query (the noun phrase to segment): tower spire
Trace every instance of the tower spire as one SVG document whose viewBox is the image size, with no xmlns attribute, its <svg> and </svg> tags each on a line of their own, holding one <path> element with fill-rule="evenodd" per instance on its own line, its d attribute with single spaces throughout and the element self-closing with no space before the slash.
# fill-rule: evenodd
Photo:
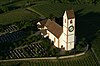
<svg viewBox="0 0 100 66">
<path fill-rule="evenodd" d="M 65 50 L 70 50 L 74 48 L 74 42 L 75 38 L 74 40 L 75 36 L 75 20 L 74 11 L 72 10 L 68 10 L 67 12 L 66 10 L 63 16 L 63 41 L 65 48 Z"/>
</svg>

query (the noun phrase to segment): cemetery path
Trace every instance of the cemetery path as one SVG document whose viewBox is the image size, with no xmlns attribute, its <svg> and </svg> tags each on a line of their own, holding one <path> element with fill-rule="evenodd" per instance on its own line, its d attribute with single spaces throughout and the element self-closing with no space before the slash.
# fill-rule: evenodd
<svg viewBox="0 0 100 66">
<path fill-rule="evenodd" d="M 66 56 L 62 56 L 58 58 L 56 57 L 49 57 L 37 58 L 26 58 L 20 59 L 16 59 L 4 60 L 0 60 L 0 62 L 4 62 L 15 61 L 19 61 L 32 60 L 38 60 L 49 59 L 49 60 L 56 59 L 61 59 L 68 58 L 77 57 L 85 54 L 85 52 L 82 53 L 74 55 Z"/>
</svg>

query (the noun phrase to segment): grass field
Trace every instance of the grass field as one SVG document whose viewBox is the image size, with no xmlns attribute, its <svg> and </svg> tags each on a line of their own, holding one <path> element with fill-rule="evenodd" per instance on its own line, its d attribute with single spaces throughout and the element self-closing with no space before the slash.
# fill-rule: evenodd
<svg viewBox="0 0 100 66">
<path fill-rule="evenodd" d="M 36 5 L 38 6 L 32 6 L 31 9 L 32 9 L 36 12 L 40 13 L 40 17 L 41 15 L 41 14 L 45 17 L 49 17 L 51 14 L 56 17 L 61 17 L 64 12 L 65 9 L 66 11 L 67 7 L 65 7 L 70 5 L 67 5 L 59 3 L 58 4 L 52 3 L 53 4 L 49 3 L 45 3 L 47 4 Z"/>
<path fill-rule="evenodd" d="M 5 4 L 9 2 L 9 0 L 0 0 L 0 4 Z M 13 1 L 15 0 L 11 0 Z"/>
<path fill-rule="evenodd" d="M 45 3 L 43 4 L 29 7 L 32 9 L 36 12 L 40 13 L 41 16 L 41 14 L 44 15 L 46 17 L 50 17 L 51 13 L 54 17 L 62 17 L 64 13 L 64 11 L 69 9 L 73 7 L 73 8 L 75 12 L 79 10 L 87 7 L 88 6 L 82 5 L 72 5 L 68 4 L 56 3 Z"/>
<path fill-rule="evenodd" d="M 80 13 L 78 10 L 77 14 L 78 14 L 76 18 L 76 33 L 77 37 L 85 37 L 86 39 L 86 41 L 90 42 L 92 44 L 92 48 L 93 48 L 100 62 L 100 47 L 99 49 L 100 45 L 100 30 L 99 32 L 100 28 L 100 5 L 94 5 L 96 6 L 92 5 L 89 5 L 89 6 L 81 10 L 80 9 Z M 99 31 L 98 35 L 94 35 L 98 32 L 96 31 Z"/>
<path fill-rule="evenodd" d="M 34 12 L 41 16 L 48 17 L 52 16 L 51 15 L 55 17 L 62 17 L 64 13 L 64 11 L 71 7 L 72 6 L 75 12 L 76 22 L 76 35 L 80 36 L 85 37 L 88 35 L 88 38 L 91 34 L 92 36 L 99 28 L 100 30 L 99 23 L 100 25 L 99 21 L 100 22 L 99 18 L 100 14 L 99 15 L 100 11 L 100 6 L 99 8 L 100 5 L 73 5 L 58 3 L 45 3 L 47 4 L 43 4 L 29 7 L 28 9 L 30 9 Z M 62 22 L 61 20 L 60 22 Z"/>
<path fill-rule="evenodd" d="M 79 57 L 64 59 L 60 59 L 56 60 L 58 59 L 52 60 L 34 60 L 24 61 L 20 61 L 6 62 L 2 62 L 0 65 L 1 66 L 99 66 L 97 61 L 94 55 L 91 51 L 89 51 L 84 55 Z"/>
<path fill-rule="evenodd" d="M 76 35 L 79 37 L 85 37 L 87 41 L 91 43 L 92 44 L 92 48 L 93 48 L 100 62 L 100 47 L 99 49 L 100 45 L 100 5 L 94 5 L 96 6 L 92 5 L 89 5 L 89 6 L 81 10 L 80 9 L 80 13 L 78 10 L 77 14 L 78 14 L 76 18 Z"/>
<path fill-rule="evenodd" d="M 1 6 L 1 8 L 4 8 L 6 6 L 7 6 L 7 7 L 13 5 L 11 6 L 23 7 L 24 7 L 24 8 L 14 9 L 16 10 L 7 11 L 6 13 L 0 14 L 0 24 L 4 25 L 9 24 L 15 22 L 19 22 L 25 20 L 33 20 L 38 18 L 40 16 L 35 13 L 29 11 L 25 9 L 25 5 L 28 3 L 26 2 L 32 2 L 33 3 L 40 4 L 40 2 L 36 2 L 35 0 L 19 0 L 21 1 L 14 0 L 12 0 L 16 2 L 10 3 L 9 2 L 8 0 L 0 0 L 0 3 L 4 4 L 8 3 L 10 4 L 8 4 L 4 6 Z M 46 2 L 44 1 L 40 1 L 44 3 Z"/>
<path fill-rule="evenodd" d="M 26 2 L 35 2 L 37 0 L 0 0 L 0 4 L 6 4 L 10 2 L 14 2 L 12 3 L 19 2 L 20 1 L 25 3 Z"/>
<path fill-rule="evenodd" d="M 93 44 L 93 48 L 96 54 L 99 61 L 100 61 L 100 47 L 99 49 L 100 45 L 100 31 L 98 31 L 96 37 L 93 41 L 92 44 Z"/>
<path fill-rule="evenodd" d="M 43 3 L 45 4 L 40 4 L 40 5 L 38 4 L 39 5 L 28 7 L 31 8 L 33 12 L 31 12 L 25 9 L 19 9 L 10 11 L 6 13 L 0 14 L 0 24 L 4 25 L 9 24 L 15 22 L 19 22 L 25 20 L 31 20 L 31 19 L 33 20 L 38 18 L 39 16 L 50 17 L 50 15 L 53 15 L 55 17 L 62 17 L 65 10 L 69 8 L 70 6 L 70 5 L 58 3 Z M 75 11 L 76 19 L 76 33 L 77 37 L 84 37 L 88 39 L 86 40 L 91 42 L 94 39 L 90 38 L 100 29 L 100 5 L 71 5 Z M 75 58 L 66 59 L 58 60 L 38 60 L 26 61 L 22 61 L 8 62 L 0 63 L 0 66 L 15 66 L 13 65 L 18 66 L 99 66 L 96 59 L 93 54 L 92 54 L 90 50 L 88 53 L 83 56 Z M 100 38 L 99 38 L 93 43 L 97 45 L 93 45 L 95 51 L 98 57 L 100 57 L 99 42 L 98 42 L 100 39 Z M 24 1 L 20 1 L 20 2 L 13 3 L 16 5 L 23 5 L 19 3 L 24 3 Z M 2 2 L 2 3 L 4 2 L 5 3 L 9 1 L 5 0 L 1 0 L 0 3 Z"/>
<path fill-rule="evenodd" d="M 90 12 L 99 13 L 100 13 L 100 5 L 72 5 L 68 4 L 56 3 L 44 3 L 44 4 L 33 6 L 31 6 L 31 10 L 32 9 L 42 14 L 46 17 L 47 17 L 51 16 L 49 15 L 52 14 L 56 17 L 62 17 L 63 14 L 65 10 L 67 10 L 72 7 L 73 7 L 74 11 L 77 12 L 78 10 L 79 13 L 77 14 L 85 15 Z"/>
<path fill-rule="evenodd" d="M 24 9 L 16 9 L 18 10 L 14 10 L 6 13 L 0 14 L 0 24 L 4 25 L 7 24 L 15 22 L 19 22 L 25 20 L 33 20 L 39 17 L 38 16 L 38 15 L 29 11 L 28 11 Z"/>
<path fill-rule="evenodd" d="M 9 6 L 10 5 L 21 6 L 22 7 L 26 5 L 27 4 L 32 3 L 30 4 L 40 1 L 38 2 L 42 3 L 46 1 L 44 0 L 37 0 L 39 1 L 36 0 L 0 0 L 0 5 L 3 5 L 0 7 L 5 6 Z"/>
</svg>

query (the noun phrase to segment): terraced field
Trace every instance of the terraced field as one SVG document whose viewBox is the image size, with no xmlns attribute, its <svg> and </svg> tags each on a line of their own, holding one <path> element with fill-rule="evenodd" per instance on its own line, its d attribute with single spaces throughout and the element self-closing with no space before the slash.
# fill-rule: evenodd
<svg viewBox="0 0 100 66">
<path fill-rule="evenodd" d="M 65 7 L 69 5 L 60 4 L 59 2 L 59 4 L 55 4 L 47 3 L 48 4 L 44 4 L 36 6 L 32 6 L 31 9 L 35 12 L 39 14 L 41 16 L 42 15 L 46 17 L 48 17 L 52 14 L 57 17 L 59 17 L 63 14 L 64 10 L 66 10 L 67 7 Z"/>
<path fill-rule="evenodd" d="M 94 55 L 91 51 L 88 51 L 85 55 L 78 57 L 71 58 L 65 59 L 61 59 L 47 60 L 42 60 L 44 59 L 40 60 L 32 60 L 24 61 L 20 61 L 6 62 L 2 62 L 0 65 L 2 66 L 6 66 L 4 65 L 9 66 L 15 65 L 22 66 L 99 66 L 99 65 Z"/>
<path fill-rule="evenodd" d="M 93 56 L 93 52 L 92 54 L 90 50 L 86 55 L 74 58 L 65 59 L 53 60 L 39 60 L 36 62 L 29 63 L 32 64 L 34 66 L 34 65 L 39 66 L 37 65 L 42 66 L 99 66 L 97 61 L 94 55 Z"/>
<path fill-rule="evenodd" d="M 20 3 L 25 4 L 28 2 L 38 2 L 35 0 L 0 0 L 0 5 L 4 5 L 2 6 L 13 4 L 20 4 L 20 5 L 22 4 Z M 43 0 L 39 0 L 41 1 Z"/>
<path fill-rule="evenodd" d="M 87 6 L 79 5 L 72 5 L 68 4 L 56 3 L 43 3 L 45 4 L 35 5 L 37 6 L 32 6 L 26 9 L 30 9 L 28 10 L 32 9 L 32 11 L 40 15 L 40 16 L 49 17 L 51 16 L 49 15 L 53 15 L 55 17 L 62 17 L 63 14 L 65 10 L 69 9 L 73 7 L 74 10 L 77 11 Z M 82 7 L 81 8 L 81 6 L 82 6 Z"/>
<path fill-rule="evenodd" d="M 47 17 L 47 18 L 51 16 L 51 15 L 55 17 L 62 17 L 63 14 L 66 9 L 69 9 L 67 8 L 71 6 L 70 5 L 58 3 L 54 4 L 56 3 L 41 3 L 41 4 L 30 6 L 32 7 L 24 8 L 20 8 L 15 10 L 9 11 L 5 13 L 0 14 L 0 24 L 4 25 L 6 24 L 15 23 L 13 22 L 18 22 L 26 20 L 34 20 L 40 17 L 40 16 L 43 17 Z M 0 66 L 99 66 L 97 60 L 94 55 L 91 51 L 89 51 L 83 56 L 73 58 L 65 59 L 48 60 L 37 60 L 21 61 L 5 62 L 0 63 Z M 82 34 L 82 36 L 90 35 L 92 35 L 92 33 L 94 30 L 98 30 L 99 29 L 99 25 L 98 27 L 97 25 L 100 21 L 99 18 L 100 14 L 96 12 L 100 12 L 100 7 L 99 7 L 100 5 L 95 6 L 90 4 L 88 8 L 87 5 L 74 5 L 74 6 L 72 5 L 76 13 L 78 10 L 78 13 L 77 13 L 79 17 L 78 18 L 76 23 L 78 23 L 77 26 L 78 29 L 77 30 L 79 36 L 81 36 L 80 34 Z M 34 48 L 33 45 L 29 45 L 29 46 L 23 49 L 17 49 L 6 52 L 8 53 L 6 54 L 8 58 L 6 59 L 26 58 L 27 57 L 35 57 L 35 54 L 33 53 L 36 53 L 37 49 L 32 49 Z M 14 41 L 21 37 L 23 38 L 24 36 L 24 32 L 17 32 L 15 33 L 6 35 L 0 36 L 0 43 L 6 43 L 4 42 Z M 20 7 L 27 5 L 28 2 L 26 1 L 34 1 L 32 0 L 20 0 L 20 2 L 16 2 L 12 4 L 7 4 L 9 5 L 13 5 L 22 6 Z M 1 4 L 1 3 L 5 5 L 6 4 L 10 2 L 7 0 L 0 0 L 0 6 Z M 100 58 L 99 50 L 99 48 L 98 50 L 96 46 L 94 50 L 96 50 L 96 52 Z M 40 55 L 42 54 L 41 51 L 42 47 L 41 48 L 38 44 L 34 47 L 40 47 L 41 49 L 39 49 Z M 96 42 L 93 43 L 98 43 L 98 44 L 100 43 L 96 41 Z M 96 26 L 94 26 L 94 24 L 95 22 L 96 24 Z M 95 16 L 93 15 L 99 15 L 97 16 L 93 17 Z M 12 2 L 14 1 L 16 0 L 12 0 Z M 30 9 L 31 9 L 32 9 L 31 12 Z M 96 29 L 93 28 L 96 27 Z M 86 34 L 84 33 L 85 31 L 86 33 Z M 29 9 L 29 11 L 27 10 L 28 9 Z M 84 26 L 85 24 L 85 28 Z M 91 28 L 90 26 L 91 24 Z M 87 34 L 88 32 L 89 34 Z M 83 10 L 80 10 L 81 9 Z M 89 13 L 90 12 L 92 13 Z M 92 27 L 93 26 L 95 27 Z M 90 33 L 89 32 L 90 30 Z M 98 40 L 99 42 L 99 39 Z"/>
</svg>

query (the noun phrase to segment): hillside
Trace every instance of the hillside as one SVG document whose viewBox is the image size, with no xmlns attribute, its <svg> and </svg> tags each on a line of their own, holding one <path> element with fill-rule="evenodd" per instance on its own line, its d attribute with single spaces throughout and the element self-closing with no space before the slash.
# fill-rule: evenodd
<svg viewBox="0 0 100 66">
<path fill-rule="evenodd" d="M 34 49 L 36 54 L 34 54 L 32 55 L 33 46 L 32 48 L 31 43 L 34 42 L 43 41 L 43 45 L 45 45 L 46 46 L 41 46 L 41 48 L 46 48 L 45 51 L 49 50 L 51 50 L 47 52 L 45 53 L 51 53 L 55 55 L 56 54 L 55 49 L 50 49 L 49 42 L 48 40 L 44 41 L 44 39 L 40 36 L 36 35 L 38 30 L 37 27 L 36 23 L 42 18 L 42 19 L 46 18 L 50 18 L 54 17 L 58 19 L 61 19 L 64 13 L 64 11 L 72 7 L 75 12 L 76 24 L 76 39 L 77 37 L 78 41 L 81 41 L 82 38 L 85 38 L 85 40 L 90 46 L 91 49 L 92 47 L 94 51 L 94 53 L 93 53 L 90 48 L 89 50 L 85 55 L 79 57 L 64 59 L 45 60 L 30 60 L 24 61 L 0 62 L 0 66 L 99 66 L 98 63 L 99 60 L 100 62 L 100 50 L 99 46 L 100 42 L 100 5 L 98 4 L 90 4 L 92 3 L 92 2 L 82 2 L 78 0 L 77 2 L 73 2 L 76 0 L 67 1 L 61 0 L 51 0 L 53 1 L 47 0 L 49 1 L 41 0 L 10 0 L 12 1 L 4 0 L 0 0 L 0 45 L 0 59 L 12 59 L 29 58 L 43 56 L 43 58 L 45 54 L 39 53 L 41 54 L 37 53 L 43 50 L 44 51 L 44 49 L 41 50 L 38 46 L 39 46 L 37 42 L 36 46 L 37 48 Z M 12 31 L 13 27 L 11 28 L 12 25 L 17 26 L 14 32 L 13 29 Z M 19 53 L 23 55 L 26 54 L 24 55 L 26 56 L 21 56 L 18 54 L 15 53 Z M 60 20 L 59 23 L 60 24 L 63 22 Z M 22 49 L 18 49 L 21 47 L 22 47 Z M 23 50 L 23 47 L 27 47 L 25 48 Z M 22 54 L 22 50 L 23 52 L 24 54 Z M 72 3 L 69 2 L 73 1 L 72 2 Z M 87 3 L 91 3 L 89 4 L 87 4 Z M 16 56 L 17 54 L 18 56 L 18 57 Z M 31 51 L 30 49 L 31 47 Z M 6 31 L 8 32 L 5 32 Z M 27 52 L 24 52 L 25 51 Z M 10 57 L 11 56 L 13 57 Z"/>
</svg>

